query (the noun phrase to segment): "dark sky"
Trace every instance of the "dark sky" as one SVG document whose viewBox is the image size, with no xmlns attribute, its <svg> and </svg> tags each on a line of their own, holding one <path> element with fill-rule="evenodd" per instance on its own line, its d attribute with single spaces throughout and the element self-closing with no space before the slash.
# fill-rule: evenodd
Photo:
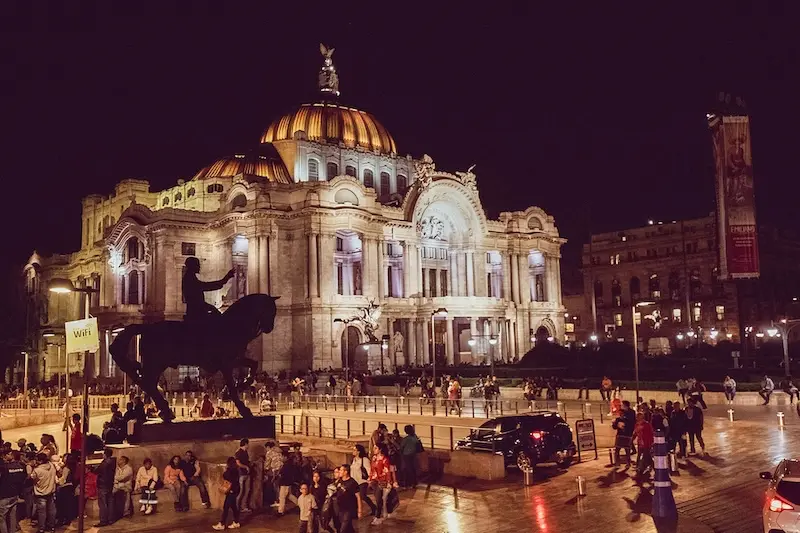
<svg viewBox="0 0 800 533">
<path fill-rule="evenodd" d="M 548 12 L 534 5 L 541 2 L 479 3 L 485 10 L 469 10 L 464 2 L 417 9 L 413 3 L 371 3 L 352 10 L 346 3 L 238 2 L 184 2 L 180 9 L 167 2 L 101 2 L 102 7 L 54 10 L 50 2 L 0 3 L 0 85 L 3 206 L 0 213 L 5 239 L 1 262 L 19 265 L 33 249 L 70 252 L 80 245 L 80 198 L 91 193 L 108 194 L 121 178 L 148 178 L 156 190 L 192 175 L 215 158 L 255 144 L 262 130 L 280 113 L 315 97 L 320 40 L 334 47 L 344 103 L 372 112 L 392 133 L 402 154 L 431 154 L 439 168 L 455 172 L 475 163 L 481 197 L 490 215 L 536 204 L 555 216 L 558 227 L 570 243 L 565 250 L 567 261 L 577 265 L 577 251 L 589 232 L 620 229 L 654 218 L 668 220 L 705 214 L 713 210 L 713 171 L 705 114 L 720 89 L 745 97 L 751 117 L 759 222 L 797 227 L 799 128 L 797 11 L 774 1 L 766 8 L 736 11 L 726 2 L 704 12 L 675 3 L 665 12 L 614 10 Z"/>
</svg>

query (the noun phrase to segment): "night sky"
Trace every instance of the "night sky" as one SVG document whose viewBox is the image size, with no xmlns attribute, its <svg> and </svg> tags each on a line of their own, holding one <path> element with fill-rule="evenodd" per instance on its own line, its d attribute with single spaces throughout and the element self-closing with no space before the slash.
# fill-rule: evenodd
<svg viewBox="0 0 800 533">
<path fill-rule="evenodd" d="M 130 177 L 147 178 L 156 190 L 186 179 L 218 157 L 256 144 L 263 129 L 283 112 L 316 98 L 316 76 L 321 63 L 318 42 L 334 47 L 344 103 L 373 113 L 395 137 L 400 154 L 431 155 L 441 170 L 464 170 L 475 162 L 481 198 L 490 216 L 536 204 L 554 216 L 562 235 L 571 241 L 565 249 L 565 264 L 577 267 L 580 246 L 590 233 L 641 225 L 649 218 L 668 220 L 707 214 L 713 209 L 713 170 L 705 114 L 721 90 L 745 97 L 751 118 L 759 222 L 795 228 L 800 145 L 797 11 L 789 12 L 780 2 L 769 2 L 771 11 L 734 11 L 731 2 L 703 12 L 673 4 L 663 13 L 623 10 L 548 12 L 533 4 L 475 3 L 492 9 L 471 12 L 462 2 L 442 9 L 417 9 L 413 3 L 369 3 L 360 10 L 333 3 L 218 2 L 213 8 L 202 2 L 184 2 L 176 9 L 168 2 L 102 2 L 103 7 L 59 10 L 0 3 L 0 92 L 3 153 L 0 180 L 4 194 L 0 220 L 4 229 L 3 266 L 19 268 L 32 250 L 71 251 L 80 247 L 80 198 L 91 193 L 108 194 L 119 180 Z"/>
</svg>

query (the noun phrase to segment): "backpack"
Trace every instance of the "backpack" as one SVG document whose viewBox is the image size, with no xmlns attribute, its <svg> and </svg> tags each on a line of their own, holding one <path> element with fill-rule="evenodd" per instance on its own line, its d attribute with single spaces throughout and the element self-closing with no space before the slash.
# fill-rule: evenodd
<svg viewBox="0 0 800 533">
<path fill-rule="evenodd" d="M 361 461 L 360 471 L 362 479 L 366 481 L 367 480 L 369 479 L 369 474 L 367 470 L 364 465 L 364 458 L 362 456 Z"/>
</svg>

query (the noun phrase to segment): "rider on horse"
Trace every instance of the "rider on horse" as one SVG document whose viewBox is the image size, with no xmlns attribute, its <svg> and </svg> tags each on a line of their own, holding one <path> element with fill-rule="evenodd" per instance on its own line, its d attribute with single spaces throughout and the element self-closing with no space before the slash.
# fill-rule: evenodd
<svg viewBox="0 0 800 533">
<path fill-rule="evenodd" d="M 194 257 L 188 257 L 185 261 L 185 272 L 182 281 L 182 289 L 183 295 L 186 305 L 186 311 L 185 320 L 190 321 L 206 318 L 210 316 L 219 317 L 220 313 L 218 309 L 204 300 L 204 292 L 212 291 L 221 289 L 227 281 L 234 277 L 234 272 L 232 269 L 220 280 L 208 282 L 203 282 L 198 279 L 197 275 L 200 271 L 200 262 L 198 258 Z"/>
</svg>

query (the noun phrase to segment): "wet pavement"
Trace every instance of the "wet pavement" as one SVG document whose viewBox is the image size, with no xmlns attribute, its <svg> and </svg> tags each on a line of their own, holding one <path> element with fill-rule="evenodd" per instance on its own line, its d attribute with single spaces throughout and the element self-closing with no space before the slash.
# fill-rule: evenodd
<svg viewBox="0 0 800 533">
<path fill-rule="evenodd" d="M 499 533 L 526 531 L 550 532 L 604 531 L 659 532 L 677 531 L 668 525 L 656 524 L 651 516 L 652 486 L 649 478 L 636 480 L 633 472 L 609 467 L 607 450 L 601 449 L 597 460 L 592 459 L 572 466 L 567 470 L 539 468 L 534 486 L 524 488 L 520 474 L 512 471 L 504 482 L 446 477 L 422 482 L 416 490 L 402 492 L 400 509 L 381 526 L 370 526 L 368 518 L 360 519 L 357 532 L 378 531 L 453 533 L 489 531 Z M 800 454 L 794 443 L 800 435 L 800 420 L 795 412 L 775 406 L 737 407 L 735 422 L 728 422 L 725 406 L 711 406 L 707 412 L 705 436 L 708 455 L 681 460 L 679 473 L 673 476 L 673 491 L 679 512 L 678 533 L 747 533 L 760 531 L 760 516 L 765 482 L 757 478 L 760 471 L 771 470 L 782 457 Z M 208 530 L 219 520 L 219 510 L 197 510 L 181 515 L 163 513 L 152 516 L 138 516 L 101 529 L 102 533 L 116 533 L 135 529 L 151 532 L 195 533 Z M 298 530 L 298 517 L 296 512 L 280 518 L 267 514 L 246 517 L 243 523 L 244 531 L 285 532 Z M 577 497 L 575 477 L 579 475 L 589 481 L 586 497 Z M 778 429 L 777 411 L 786 410 L 786 428 Z"/>
</svg>

